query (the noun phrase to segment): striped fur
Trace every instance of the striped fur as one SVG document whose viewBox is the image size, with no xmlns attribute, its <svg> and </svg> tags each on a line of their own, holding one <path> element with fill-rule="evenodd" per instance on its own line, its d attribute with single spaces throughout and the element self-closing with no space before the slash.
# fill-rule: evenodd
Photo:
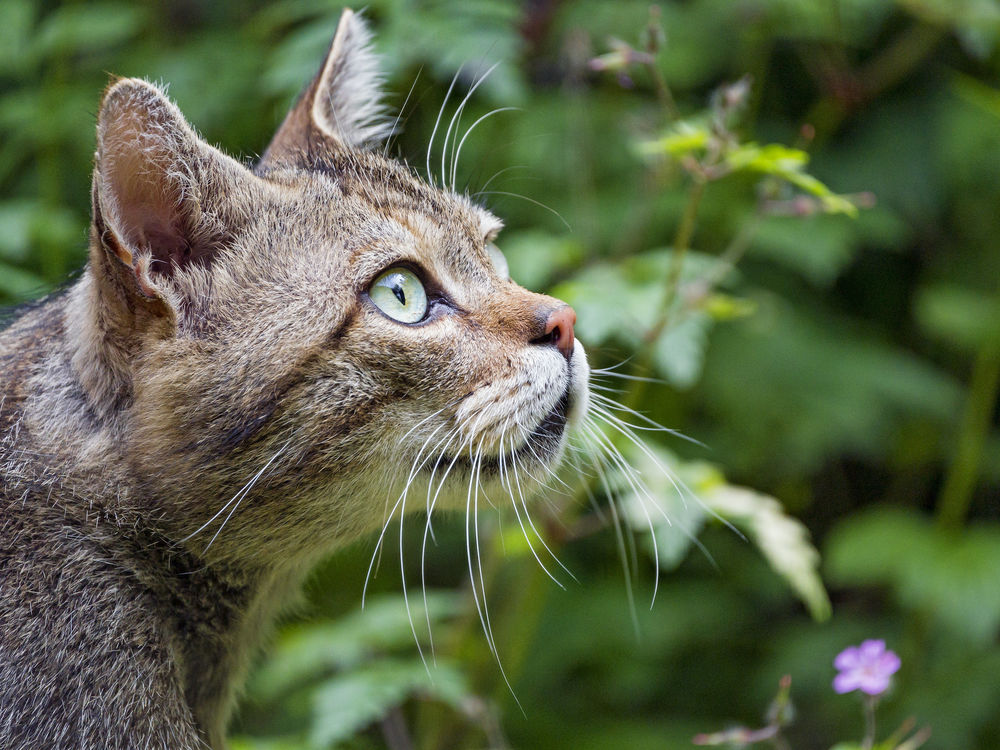
<svg viewBox="0 0 1000 750">
<path fill-rule="evenodd" d="M 570 361 L 544 342 L 545 322 L 559 301 L 529 292 L 496 272 L 486 251 L 501 222 L 463 196 L 431 187 L 406 167 L 366 149 L 384 135 L 378 78 L 365 24 L 346 10 L 328 58 L 252 171 L 202 141 L 160 89 L 139 79 L 116 80 L 105 93 L 99 116 L 89 263 L 74 286 L 30 309 L 0 333 L 0 742 L 3 748 L 223 748 L 226 721 L 251 656 L 311 565 L 334 548 L 380 528 L 390 515 L 423 509 L 435 489 L 438 508 L 465 508 L 474 473 L 491 497 L 504 495 L 503 459 L 520 453 L 522 486 L 559 458 L 566 424 L 586 408 L 587 365 L 579 342 Z M 418 271 L 433 299 L 429 320 L 411 327 L 391 320 L 369 301 L 366 290 L 379 272 L 400 263 Z M 414 501 L 394 502 L 409 486 Z"/>
</svg>

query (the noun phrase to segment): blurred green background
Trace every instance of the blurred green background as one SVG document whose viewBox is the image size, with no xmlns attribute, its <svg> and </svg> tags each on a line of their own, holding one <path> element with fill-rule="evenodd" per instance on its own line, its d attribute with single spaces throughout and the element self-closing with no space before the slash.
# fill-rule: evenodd
<svg viewBox="0 0 1000 750">
<path fill-rule="evenodd" d="M 469 584 L 462 519 L 435 519 L 436 543 L 426 551 L 427 617 L 420 592 L 421 521 L 407 531 L 405 563 L 415 630 L 431 666 L 422 666 L 402 601 L 396 534 L 392 529 L 363 613 L 358 608 L 374 538 L 336 555 L 310 580 L 308 604 L 287 621 L 251 681 L 233 732 L 237 748 L 685 748 L 697 732 L 759 724 L 782 675 L 791 674 L 796 718 L 783 734 L 794 748 L 826 748 L 863 732 L 859 699 L 832 693 L 833 656 L 863 638 L 884 638 L 903 660 L 893 688 L 878 708 L 881 737 L 911 715 L 933 730 L 927 748 L 1000 748 L 1000 435 L 996 400 L 1000 367 L 1000 7 L 994 0 L 695 0 L 662 3 L 583 0 L 374 0 L 366 5 L 386 67 L 392 106 L 406 105 L 389 149 L 423 173 L 430 134 L 442 106 L 447 121 L 488 64 L 501 63 L 468 100 L 459 133 L 494 108 L 515 107 L 482 121 L 463 146 L 456 182 L 507 221 L 501 241 L 516 281 L 571 301 L 593 365 L 654 380 L 599 379 L 622 402 L 693 439 L 642 431 L 650 452 L 687 484 L 679 492 L 627 436 L 602 431 L 638 469 L 650 494 L 635 490 L 621 466 L 579 458 L 533 513 L 539 532 L 576 580 L 535 547 L 563 588 L 541 570 L 512 515 L 482 514 L 484 575 L 499 668 L 480 625 Z M 110 73 L 161 80 L 205 139 L 250 162 L 260 152 L 333 38 L 340 2 L 53 2 L 3 1 L 0 17 L 0 304 L 23 302 L 67 282 L 84 263 L 96 108 Z M 443 126 L 430 153 L 439 175 Z M 829 618 L 810 540 L 833 608 Z M 433 622 L 434 660 L 424 630 Z"/>
</svg>

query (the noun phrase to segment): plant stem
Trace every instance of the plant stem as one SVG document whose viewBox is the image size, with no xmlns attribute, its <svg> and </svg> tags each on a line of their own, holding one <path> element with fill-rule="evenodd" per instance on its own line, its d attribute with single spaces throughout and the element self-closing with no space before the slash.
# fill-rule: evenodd
<svg viewBox="0 0 1000 750">
<path fill-rule="evenodd" d="M 666 288 L 663 302 L 657 319 L 643 338 L 642 346 L 637 356 L 636 371 L 641 372 L 648 370 L 651 364 L 653 347 L 671 321 L 679 291 L 684 262 L 694 232 L 698 211 L 708 181 L 696 173 L 673 243 L 673 251 L 666 281 Z M 645 392 L 646 381 L 633 381 L 632 388 L 622 399 L 622 403 L 630 408 L 634 408 Z"/>
<path fill-rule="evenodd" d="M 665 79 L 656 64 L 655 59 L 651 59 L 646 65 L 653 81 L 655 90 L 658 98 L 666 111 L 669 120 L 676 120 L 679 116 L 679 112 L 674 98 Z"/>
<path fill-rule="evenodd" d="M 948 471 L 937 505 L 937 522 L 940 528 L 954 531 L 961 528 L 965 520 L 974 492 L 984 445 L 989 433 L 992 416 L 997 400 L 1000 383 L 1000 342 L 993 340 L 984 343 L 977 353 L 974 365 L 954 456 Z"/>
<path fill-rule="evenodd" d="M 866 750 L 871 750 L 875 741 L 876 730 L 875 709 L 877 702 L 877 696 L 866 696 L 864 701 L 865 717 L 865 735 L 862 742 L 862 747 Z"/>
<path fill-rule="evenodd" d="M 382 720 L 380 725 L 387 747 L 391 750 L 413 750 L 413 744 L 408 731 L 405 718 L 400 708 L 396 705 Z"/>
</svg>

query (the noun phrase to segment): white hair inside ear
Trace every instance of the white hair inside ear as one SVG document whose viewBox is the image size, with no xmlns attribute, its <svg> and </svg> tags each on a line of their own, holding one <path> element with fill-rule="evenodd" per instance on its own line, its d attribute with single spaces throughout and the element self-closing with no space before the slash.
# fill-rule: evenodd
<svg viewBox="0 0 1000 750">
<path fill-rule="evenodd" d="M 369 148 L 382 142 L 391 132 L 393 125 L 382 100 L 384 77 L 380 70 L 379 59 L 372 48 L 372 35 L 362 16 L 346 8 L 342 14 L 336 34 L 318 80 L 311 110 L 312 121 L 318 129 L 348 148 Z"/>
</svg>

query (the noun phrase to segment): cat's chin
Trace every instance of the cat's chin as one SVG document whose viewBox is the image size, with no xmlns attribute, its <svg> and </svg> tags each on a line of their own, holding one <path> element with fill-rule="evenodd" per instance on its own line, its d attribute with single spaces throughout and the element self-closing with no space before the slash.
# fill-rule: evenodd
<svg viewBox="0 0 1000 750">
<path fill-rule="evenodd" d="M 514 481 L 513 474 L 515 470 L 526 476 L 529 484 L 533 476 L 545 475 L 554 470 L 561 458 L 567 442 L 567 433 L 583 421 L 589 406 L 589 367 L 583 347 L 579 341 L 575 341 L 573 355 L 569 362 L 567 382 L 564 390 L 550 410 L 539 419 L 533 428 L 524 435 L 519 444 L 506 446 L 506 450 L 495 449 L 478 454 L 472 451 L 448 458 L 448 463 L 467 472 L 476 472 L 483 477 L 499 477 L 502 482 Z"/>
</svg>

